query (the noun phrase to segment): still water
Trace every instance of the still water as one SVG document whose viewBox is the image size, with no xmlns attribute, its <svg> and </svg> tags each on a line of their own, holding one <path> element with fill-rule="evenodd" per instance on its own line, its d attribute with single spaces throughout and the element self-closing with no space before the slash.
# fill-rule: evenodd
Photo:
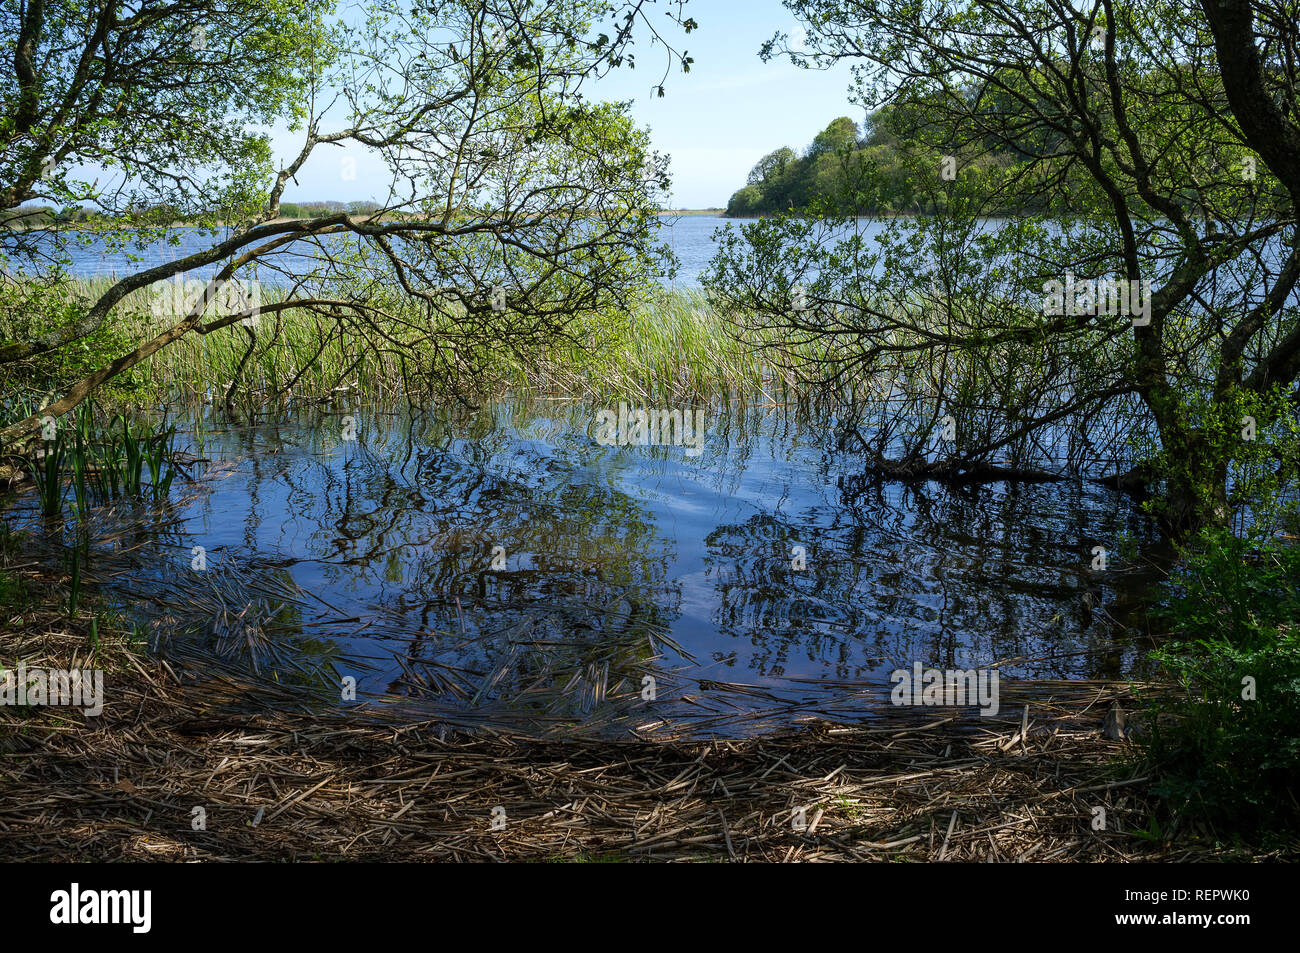
<svg viewBox="0 0 1300 953">
<path fill-rule="evenodd" d="M 170 229 L 170 239 L 140 246 L 131 243 L 125 247 L 112 247 L 97 236 L 74 232 L 63 233 L 58 243 L 57 257 L 67 256 L 67 271 L 76 277 L 122 276 L 170 261 L 175 261 L 210 247 L 213 241 L 211 234 L 192 227 Z M 699 273 L 706 267 L 716 248 L 714 233 L 717 228 L 733 226 L 736 222 L 717 215 L 662 216 L 657 241 L 670 249 L 678 260 L 678 270 L 674 279 L 663 284 L 686 289 L 699 287 Z M 307 242 L 295 242 L 279 253 L 281 258 L 291 262 L 298 256 L 314 257 L 315 251 Z M 49 254 L 55 255 L 56 240 L 52 233 L 28 234 L 29 239 L 44 240 Z M 186 273 L 191 278 L 210 277 L 218 268 L 214 265 Z M 278 279 L 273 271 L 261 276 L 270 283 Z M 298 260 L 288 267 L 299 269 L 304 260 Z"/>
<path fill-rule="evenodd" d="M 596 408 L 568 401 L 504 402 L 470 412 L 417 414 L 355 406 L 291 408 L 250 424 L 229 422 L 210 407 L 181 418 L 182 444 L 207 461 L 199 484 L 174 488 L 172 506 L 148 517 L 125 506 L 96 516 L 92 577 L 144 624 L 156 652 L 182 661 L 203 658 L 259 684 L 337 706 L 341 679 L 354 678 L 361 701 L 420 710 L 451 722 L 639 732 L 743 733 L 807 720 L 889 717 L 890 672 L 919 662 L 947 669 L 999 665 L 1005 692 L 1019 680 L 1114 677 L 1140 669 L 1143 649 L 1115 610 L 1137 583 L 1121 542 L 1144 539 L 1141 521 L 1115 493 L 1069 484 L 948 489 L 860 483 L 861 459 L 831 450 L 832 420 L 807 420 L 778 406 L 708 411 L 702 453 L 680 446 L 607 446 L 597 441 Z M 1092 546 L 1112 549 L 1110 572 L 1091 571 Z M 1110 608 L 1093 611 L 1083 599 L 1090 592 Z"/>
<path fill-rule="evenodd" d="M 1148 529 L 1126 500 L 1099 488 L 1064 483 L 955 489 L 862 481 L 863 460 L 834 450 L 835 420 L 810 419 L 776 406 L 706 408 L 703 452 L 683 446 L 604 446 L 597 439 L 597 408 L 569 401 L 502 402 L 474 411 L 428 413 L 353 405 L 297 406 L 236 423 L 208 405 L 176 417 L 183 447 L 204 460 L 197 484 L 175 484 L 172 504 L 152 513 L 121 506 L 95 514 L 90 578 L 144 626 L 154 650 L 183 669 L 229 675 L 238 703 L 365 704 L 387 711 L 407 708 L 454 723 L 612 732 L 738 734 L 805 721 L 892 717 L 890 673 L 918 663 L 946 669 L 997 666 L 1009 708 L 1019 686 L 1036 701 L 1063 689 L 1056 682 L 1140 674 L 1146 645 L 1127 622 L 1150 578 L 1136 552 L 1149 540 Z M 74 274 L 121 274 L 196 250 L 205 239 L 193 229 L 178 229 L 180 245 L 114 252 L 93 241 L 72 248 Z M 693 287 L 715 249 L 714 231 L 728 220 L 702 215 L 669 219 L 660 235 L 679 259 L 678 287 Z M 1090 569 L 1095 545 L 1111 551 L 1107 572 Z M 8 514 L 34 521 L 31 493 Z M 340 686 L 354 680 L 358 701 L 340 702 Z"/>
</svg>

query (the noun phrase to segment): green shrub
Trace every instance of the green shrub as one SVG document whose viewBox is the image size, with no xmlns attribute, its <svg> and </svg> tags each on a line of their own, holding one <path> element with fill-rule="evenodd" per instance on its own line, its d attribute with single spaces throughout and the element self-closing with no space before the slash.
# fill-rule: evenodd
<svg viewBox="0 0 1300 953">
<path fill-rule="evenodd" d="M 1222 531 L 1206 533 L 1183 552 L 1180 569 L 1168 580 L 1164 605 L 1155 613 L 1172 639 L 1152 655 L 1177 681 L 1181 689 L 1172 698 L 1154 705 L 1144 745 L 1157 779 L 1152 788 L 1178 808 L 1243 829 L 1281 829 L 1300 819 L 1297 791 L 1300 778 L 1300 549 L 1271 541 L 1257 546 Z"/>
</svg>

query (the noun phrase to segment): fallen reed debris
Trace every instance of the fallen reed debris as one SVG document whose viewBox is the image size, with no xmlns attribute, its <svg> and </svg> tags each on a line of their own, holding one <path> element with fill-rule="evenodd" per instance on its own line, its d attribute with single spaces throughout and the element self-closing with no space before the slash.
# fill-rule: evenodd
<svg viewBox="0 0 1300 953">
<path fill-rule="evenodd" d="M 105 667 L 108 699 L 98 718 L 70 708 L 0 708 L 0 857 L 11 860 L 415 860 L 1054 861 L 1191 860 L 1224 857 L 1223 848 L 1187 829 L 1168 841 L 1142 836 L 1154 802 L 1120 742 L 1102 737 L 1103 704 L 1038 710 L 995 725 L 960 725 L 945 717 L 908 726 L 814 723 L 800 730 L 718 740 L 620 740 L 528 735 L 486 727 L 467 733 L 440 722 L 400 723 L 294 710 L 239 711 L 241 683 L 222 676 L 192 684 L 118 633 L 107 633 L 88 651 L 85 620 L 29 606 L 19 626 L 7 625 L 0 639 L 3 658 L 24 657 L 29 665 Z M 1105 810 L 1105 826 L 1096 830 L 1097 807 Z"/>
</svg>

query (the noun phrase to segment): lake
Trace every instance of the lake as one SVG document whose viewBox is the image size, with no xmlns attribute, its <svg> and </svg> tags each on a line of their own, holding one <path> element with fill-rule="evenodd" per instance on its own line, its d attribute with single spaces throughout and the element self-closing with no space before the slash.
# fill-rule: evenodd
<svg viewBox="0 0 1300 953">
<path fill-rule="evenodd" d="M 167 261 L 173 261 L 199 251 L 211 245 L 212 237 L 194 228 L 184 227 L 170 230 L 178 242 L 160 241 L 142 248 L 111 248 L 96 236 L 82 234 L 79 241 L 68 242 L 65 252 L 70 259 L 69 272 L 78 277 L 123 275 Z M 671 248 L 679 261 L 679 273 L 671 285 L 683 288 L 698 288 L 700 274 L 712 256 L 716 246 L 713 236 L 715 229 L 736 223 L 719 215 L 664 216 L 658 240 Z M 188 273 L 192 277 L 206 277 L 215 273 L 216 267 L 211 266 Z M 286 250 L 286 254 L 301 251 L 311 255 L 310 245 L 297 243 Z"/>
<path fill-rule="evenodd" d="M 1093 486 L 1067 483 L 948 488 L 863 481 L 864 460 L 833 448 L 836 422 L 773 404 L 704 406 L 702 446 L 605 446 L 599 438 L 598 408 L 567 400 L 502 400 L 479 410 L 418 413 L 392 406 L 290 404 L 237 424 L 204 404 L 169 411 L 185 450 L 205 460 L 199 484 L 173 489 L 173 502 L 156 512 L 120 504 L 95 514 L 89 577 L 145 627 L 154 650 L 184 668 L 237 680 L 237 704 L 253 707 L 273 698 L 311 705 L 367 704 L 461 724 L 648 734 L 740 734 L 821 719 L 840 721 L 901 717 L 889 702 L 892 672 L 919 664 L 946 669 L 997 668 L 1007 709 L 1020 696 L 1038 701 L 1092 681 L 1142 673 L 1146 648 L 1127 618 L 1153 576 L 1136 552 L 1153 539 L 1127 499 Z M 729 220 L 702 215 L 677 217 L 662 234 L 681 262 L 677 286 L 694 287 L 714 250 L 713 232 Z M 111 254 L 95 241 L 74 250 L 73 272 L 84 275 L 121 273 L 199 247 L 202 235 L 180 228 L 180 245 Z M 1089 568 L 1098 544 L 1115 554 L 1105 574 Z M 30 493 L 9 512 L 36 521 Z M 340 701 L 340 685 L 354 685 L 359 701 Z"/>
<path fill-rule="evenodd" d="M 702 453 L 683 446 L 602 446 L 595 407 L 553 400 L 499 403 L 476 411 L 421 413 L 361 406 L 289 407 L 249 425 L 232 425 L 207 406 L 180 416 L 184 447 L 209 461 L 199 486 L 174 488 L 174 503 L 154 513 L 123 504 L 95 515 L 90 578 L 145 626 L 153 649 L 182 667 L 226 671 L 239 679 L 241 705 L 284 695 L 304 704 L 336 706 L 344 678 L 354 678 L 359 698 L 459 724 L 503 724 L 533 730 L 732 735 L 820 719 L 843 721 L 901 716 L 889 703 L 890 673 L 920 663 L 945 669 L 999 666 L 1005 711 L 1019 689 L 1038 698 L 1066 691 L 1054 680 L 1110 678 L 1141 670 L 1143 647 L 1114 608 L 1148 579 L 1116 555 L 1110 574 L 1091 572 L 1091 547 L 1144 539 L 1142 522 L 1125 501 L 1101 489 L 1068 484 L 1000 485 L 960 490 L 860 482 L 861 460 L 827 447 L 828 420 L 808 420 L 782 407 L 708 409 Z M 1084 604 L 1090 591 L 1117 617 Z M 30 494 L 18 509 L 33 514 Z"/>
</svg>

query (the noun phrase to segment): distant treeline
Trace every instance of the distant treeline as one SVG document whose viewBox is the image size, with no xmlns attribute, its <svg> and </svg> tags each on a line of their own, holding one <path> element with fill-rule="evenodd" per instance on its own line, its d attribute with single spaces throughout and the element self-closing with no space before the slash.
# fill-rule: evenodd
<svg viewBox="0 0 1300 953">
<path fill-rule="evenodd" d="M 942 157 L 934 154 L 932 149 L 898 136 L 885 109 L 868 118 L 865 131 L 847 116 L 834 119 L 801 154 L 786 146 L 765 155 L 750 171 L 746 185 L 732 195 L 725 214 L 735 217 L 755 216 L 784 211 L 805 211 L 815 200 L 852 205 L 859 214 L 922 214 L 934 211 Z M 1009 152 L 986 150 L 953 156 L 954 166 L 962 171 L 1008 169 L 1023 160 Z M 1010 211 L 1012 206 L 1025 211 L 1024 204 L 1007 201 L 989 211 Z"/>
<path fill-rule="evenodd" d="M 282 202 L 280 206 L 281 217 L 299 219 L 318 218 L 345 212 L 351 215 L 365 215 L 376 211 L 381 207 L 376 203 L 367 201 L 341 202 L 332 201 L 328 202 L 308 202 L 300 203 Z"/>
<path fill-rule="evenodd" d="M 95 210 L 79 207 L 59 209 L 33 205 L 14 209 L 3 216 L 0 226 L 7 227 L 44 228 L 84 224 L 104 219 Z M 294 219 L 311 219 L 344 213 L 362 215 L 377 211 L 380 207 L 376 202 L 366 201 L 341 202 L 335 201 L 315 202 L 281 202 L 280 217 Z M 181 223 L 197 223 L 205 218 L 192 212 L 185 212 L 163 204 L 135 210 L 141 218 L 150 222 Z"/>
</svg>

